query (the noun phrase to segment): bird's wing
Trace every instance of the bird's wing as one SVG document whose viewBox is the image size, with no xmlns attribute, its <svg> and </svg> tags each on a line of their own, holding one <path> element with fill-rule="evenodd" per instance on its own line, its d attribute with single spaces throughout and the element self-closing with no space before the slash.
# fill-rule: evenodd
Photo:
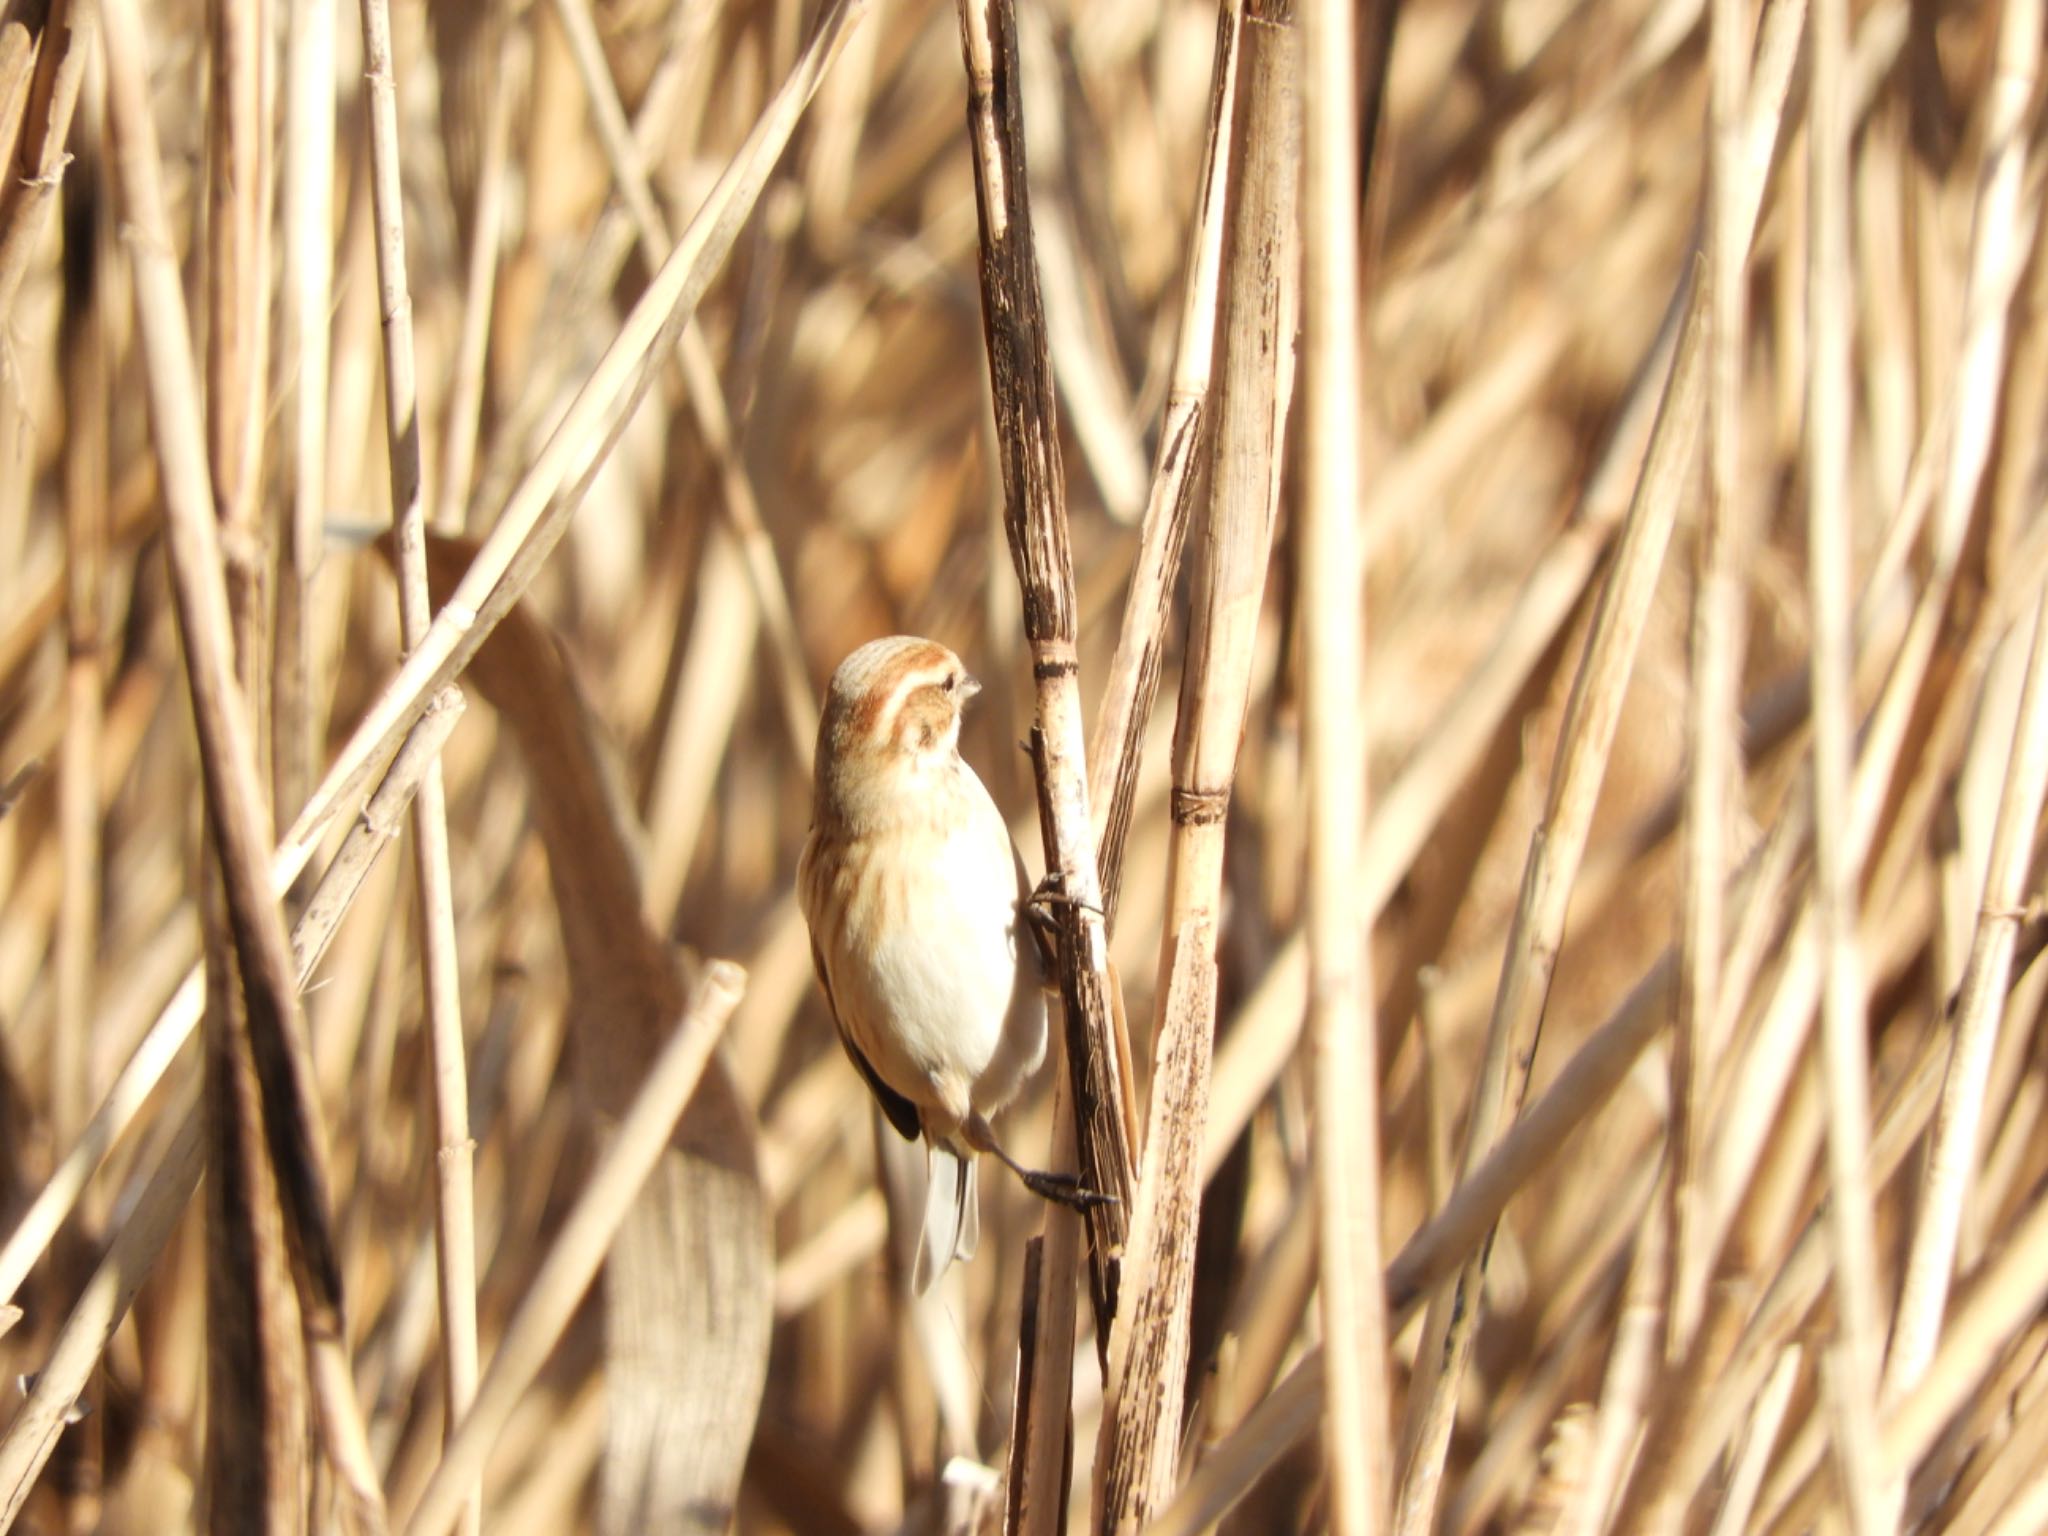
<svg viewBox="0 0 2048 1536">
<path fill-rule="evenodd" d="M 867 1084 L 890 1123 L 906 1140 L 916 1141 L 922 1132 L 921 1116 L 917 1106 L 885 1083 L 855 1043 L 840 1016 L 823 956 L 813 938 L 811 948 L 814 966 L 840 1041 L 847 1055 Z"/>
</svg>

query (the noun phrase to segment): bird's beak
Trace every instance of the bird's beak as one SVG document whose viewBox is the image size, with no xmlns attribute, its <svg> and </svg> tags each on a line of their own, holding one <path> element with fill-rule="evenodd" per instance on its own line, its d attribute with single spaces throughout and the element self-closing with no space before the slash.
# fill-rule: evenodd
<svg viewBox="0 0 2048 1536">
<path fill-rule="evenodd" d="M 959 695 L 962 706 L 982 690 L 982 684 L 972 676 L 963 673 L 959 686 Z"/>
</svg>

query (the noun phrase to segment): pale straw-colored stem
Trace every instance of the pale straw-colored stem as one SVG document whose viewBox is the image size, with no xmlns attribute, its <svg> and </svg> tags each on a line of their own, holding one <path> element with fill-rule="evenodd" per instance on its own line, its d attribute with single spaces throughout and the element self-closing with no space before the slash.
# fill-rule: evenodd
<svg viewBox="0 0 2048 1536">
<path fill-rule="evenodd" d="M 1846 92 L 1849 35 L 1846 0 L 1814 0 L 1811 28 L 1806 306 L 1807 327 L 1806 458 L 1809 523 L 1808 582 L 1812 610 L 1813 776 L 1816 912 L 1822 967 L 1822 1030 L 1838 1333 L 1822 1372 L 1833 1377 L 1834 1441 L 1856 1536 L 1882 1536 L 1894 1523 L 1876 1439 L 1875 1393 L 1882 1346 L 1873 1210 L 1865 1170 L 1869 1150 L 1868 1055 L 1864 965 L 1857 929 L 1859 860 L 1851 848 L 1847 824 L 1855 722 L 1850 591 L 1853 556 L 1848 478 L 1851 422 L 1851 356 L 1848 203 L 1851 122 Z"/>
<path fill-rule="evenodd" d="M 1710 140 L 1707 289 L 1710 353 L 1707 434 L 1707 492 L 1694 566 L 1689 734 L 1691 763 L 1686 785 L 1685 885 L 1681 905 L 1680 976 L 1671 1064 L 1673 1176 L 1669 1181 L 1672 1245 L 1665 1319 L 1667 1359 L 1682 1358 L 1704 1303 L 1708 1274 L 1701 1253 L 1701 1187 L 1706 1096 L 1721 1044 L 1716 1038 L 1725 932 L 1723 899 L 1733 798 L 1742 768 L 1738 736 L 1743 635 L 1740 464 L 1748 231 L 1734 205 L 1741 190 L 1741 112 L 1746 92 L 1750 39 L 1743 0 L 1713 0 L 1710 9 Z"/>
<path fill-rule="evenodd" d="M 295 0 L 288 15 L 285 170 L 283 178 L 284 271 L 283 309 L 291 373 L 291 509 L 285 521 L 285 557 L 280 564 L 273 711 L 275 812 L 280 816 L 295 814 L 315 779 L 317 750 L 312 678 L 314 582 L 321 563 L 327 514 L 330 318 L 333 283 L 334 77 L 335 0 Z"/>
<path fill-rule="evenodd" d="M 1353 856 L 1364 828 L 1367 748 L 1360 698 L 1365 632 L 1360 540 L 1363 337 L 1357 43 L 1353 0 L 1308 0 L 1302 10 L 1302 512 L 1295 548 L 1302 608 L 1310 978 L 1308 1018 L 1315 1088 L 1313 1160 L 1319 1221 L 1319 1301 L 1325 1359 L 1323 1446 L 1331 1531 L 1338 1536 L 1367 1536 L 1379 1530 L 1389 1501 L 1389 1409 L 1381 1245 L 1378 1066 L 1369 931 L 1360 925 Z"/>
<path fill-rule="evenodd" d="M 429 763 L 412 807 L 414 880 L 418 903 L 435 1140 L 434 1179 L 444 1425 L 453 1427 L 475 1394 L 478 1372 L 474 1150 L 470 1134 L 465 1042 L 444 784 L 439 760 Z M 402 642 L 408 650 L 423 641 L 432 617 L 426 570 L 426 523 L 411 296 L 407 266 L 395 72 L 388 0 L 361 0 L 365 61 L 365 92 L 383 341 L 385 424 Z M 460 1526 L 470 1536 L 482 1528 L 481 1478 L 467 1490 Z"/>
</svg>

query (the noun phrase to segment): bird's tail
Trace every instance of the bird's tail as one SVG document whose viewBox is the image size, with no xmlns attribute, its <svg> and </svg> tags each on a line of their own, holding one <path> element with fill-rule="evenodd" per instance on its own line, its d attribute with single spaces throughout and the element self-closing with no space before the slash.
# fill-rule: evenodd
<svg viewBox="0 0 2048 1536">
<path fill-rule="evenodd" d="M 913 1270 L 913 1290 L 920 1297 L 929 1291 L 953 1261 L 970 1259 L 978 1248 L 979 1222 L 973 1154 L 940 1145 L 930 1145 L 928 1156 L 928 1184 L 924 1222 Z"/>
</svg>

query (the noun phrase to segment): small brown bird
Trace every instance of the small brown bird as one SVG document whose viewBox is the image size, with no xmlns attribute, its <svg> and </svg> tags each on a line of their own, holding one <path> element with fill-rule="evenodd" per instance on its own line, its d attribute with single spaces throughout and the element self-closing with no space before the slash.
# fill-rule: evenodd
<svg viewBox="0 0 2048 1536">
<path fill-rule="evenodd" d="M 1029 886 L 1005 822 L 986 789 L 957 751 L 962 708 L 980 688 L 951 650 L 927 639 L 894 637 L 869 642 L 846 657 L 833 676 L 820 723 L 812 826 L 799 864 L 799 899 L 810 933 L 814 963 L 843 1046 L 899 1134 L 928 1143 L 929 1188 L 912 1285 L 922 1295 L 953 1260 L 972 1257 L 979 1236 L 972 1153 L 988 1151 L 1014 1170 L 1035 1193 L 1085 1208 L 1097 1201 L 1068 1178 L 1022 1168 L 1001 1149 L 985 1118 L 1005 1105 L 1044 1058 L 1046 962 L 1028 926 Z"/>
</svg>

